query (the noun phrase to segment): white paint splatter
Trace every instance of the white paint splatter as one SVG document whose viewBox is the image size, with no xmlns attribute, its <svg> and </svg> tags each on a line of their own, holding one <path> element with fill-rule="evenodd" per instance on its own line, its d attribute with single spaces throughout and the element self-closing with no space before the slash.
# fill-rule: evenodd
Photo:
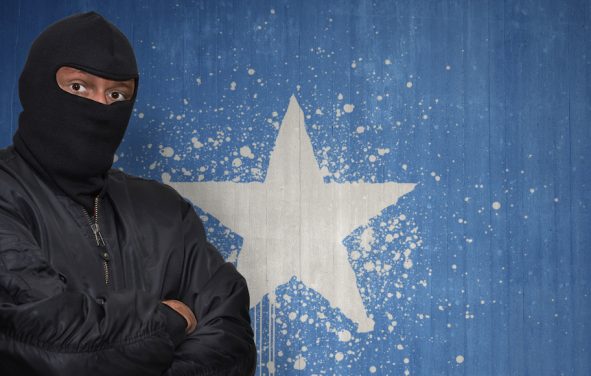
<svg viewBox="0 0 591 376">
<path fill-rule="evenodd" d="M 388 148 L 378 148 L 377 150 L 379 155 L 382 156 L 390 152 L 390 149 Z"/>
<path fill-rule="evenodd" d="M 145 116 L 143 112 L 141 112 L 138 114 L 138 118 L 143 119 L 144 117 Z"/>
<path fill-rule="evenodd" d="M 378 159 L 377 158 L 375 155 L 369 155 L 368 160 L 373 163 L 374 162 Z"/>
<path fill-rule="evenodd" d="M 463 355 L 459 355 L 455 357 L 457 358 L 455 359 L 458 364 L 462 364 L 464 361 L 465 360 Z"/>
<path fill-rule="evenodd" d="M 249 68 L 247 72 L 249 73 L 247 74 L 251 76 L 254 75 L 256 73 L 255 69 L 251 68 Z"/>
<path fill-rule="evenodd" d="M 413 83 L 410 81 L 409 80 L 406 84 L 407 89 L 408 88 L 412 88 L 413 87 Z"/>
<path fill-rule="evenodd" d="M 348 330 L 344 329 L 342 330 L 341 330 L 337 333 L 339 338 L 339 341 L 343 342 L 347 342 L 351 340 L 352 337 L 350 332 Z"/>
<path fill-rule="evenodd" d="M 370 366 L 369 368 L 369 372 L 373 374 L 374 373 L 376 373 L 377 369 L 375 366 Z"/>
<path fill-rule="evenodd" d="M 294 369 L 298 370 L 302 370 L 306 368 L 306 362 L 305 358 L 300 355 L 299 354 L 294 363 Z"/>
<path fill-rule="evenodd" d="M 356 132 L 359 134 L 364 133 L 365 129 L 363 126 L 359 126 L 356 128 Z"/>
<path fill-rule="evenodd" d="M 496 201 L 492 203 L 492 208 L 495 210 L 499 210 L 501 207 L 501 203 L 497 201 Z"/>
<path fill-rule="evenodd" d="M 169 173 L 165 172 L 161 174 L 161 178 L 164 183 L 169 183 L 171 180 L 171 175 Z"/>
<path fill-rule="evenodd" d="M 343 107 L 344 112 L 346 113 L 350 113 L 354 111 L 355 106 L 352 104 L 345 104 Z"/>
<path fill-rule="evenodd" d="M 276 369 L 275 367 L 275 363 L 273 361 L 269 361 L 266 366 L 270 374 L 274 374 Z"/>
<path fill-rule="evenodd" d="M 204 146 L 203 145 L 196 137 L 193 137 L 191 140 L 192 143 L 194 148 L 198 149 Z"/>
<path fill-rule="evenodd" d="M 252 159 L 254 158 L 254 155 L 251 150 L 249 146 L 248 147 L 247 145 L 240 148 L 240 155 L 247 158 Z"/>
<path fill-rule="evenodd" d="M 232 162 L 232 166 L 235 167 L 240 167 L 242 164 L 242 160 L 239 158 L 235 158 Z"/>
<path fill-rule="evenodd" d="M 338 362 L 342 361 L 344 358 L 344 354 L 341 352 L 337 352 L 335 355 L 335 360 Z"/>
<path fill-rule="evenodd" d="M 385 59 L 384 64 L 387 65 L 391 65 L 392 63 L 393 62 L 389 59 Z"/>
<path fill-rule="evenodd" d="M 230 90 L 235 91 L 236 89 L 237 83 L 234 81 L 233 80 L 230 84 Z"/>
<path fill-rule="evenodd" d="M 374 236 L 374 232 L 372 228 L 368 227 L 363 232 L 360 237 L 360 245 L 365 251 L 369 252 L 372 248 L 372 244 L 373 244 L 375 240 Z"/>
<path fill-rule="evenodd" d="M 411 269 L 413 265 L 412 259 L 409 258 L 404 261 L 403 266 L 406 269 Z"/>
<path fill-rule="evenodd" d="M 161 149 L 160 150 L 160 154 L 164 157 L 172 157 L 174 154 L 174 149 L 171 147 L 165 147 Z"/>
</svg>

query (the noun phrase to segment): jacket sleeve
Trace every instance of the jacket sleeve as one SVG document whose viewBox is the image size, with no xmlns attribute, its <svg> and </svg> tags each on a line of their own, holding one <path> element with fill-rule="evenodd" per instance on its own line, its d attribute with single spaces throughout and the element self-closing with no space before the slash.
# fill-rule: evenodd
<svg viewBox="0 0 591 376">
<path fill-rule="evenodd" d="M 102 375 L 159 375 L 169 367 L 173 359 L 174 349 L 165 314 L 159 301 L 140 292 L 128 291 L 110 293 L 98 300 L 82 292 L 69 289 L 64 279 L 44 257 L 22 213 L 15 209 L 13 202 L 19 198 L 0 196 L 0 367 L 2 375 L 81 375 L 85 374 Z"/>
<path fill-rule="evenodd" d="M 253 375 L 256 364 L 256 352 L 250 320 L 249 309 L 249 297 L 246 282 L 231 263 L 225 263 L 217 250 L 207 242 L 203 225 L 190 204 L 186 203 L 183 218 L 183 226 L 185 241 L 185 256 L 180 299 L 193 309 L 198 322 L 197 329 L 177 347 L 173 364 L 166 374 L 170 376 L 190 376 L 205 375 L 212 376 L 221 375 L 226 376 Z"/>
</svg>

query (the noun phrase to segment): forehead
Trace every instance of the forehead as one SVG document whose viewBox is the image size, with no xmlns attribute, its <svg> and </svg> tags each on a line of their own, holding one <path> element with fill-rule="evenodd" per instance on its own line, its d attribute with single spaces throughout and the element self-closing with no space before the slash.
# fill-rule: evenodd
<svg viewBox="0 0 591 376">
<path fill-rule="evenodd" d="M 76 68 L 67 66 L 62 66 L 57 70 L 56 75 L 57 80 L 63 79 L 61 80 L 73 79 L 77 78 L 91 81 L 103 83 L 110 86 L 123 86 L 131 88 L 135 87 L 135 80 L 131 79 L 123 81 L 110 80 Z"/>
</svg>

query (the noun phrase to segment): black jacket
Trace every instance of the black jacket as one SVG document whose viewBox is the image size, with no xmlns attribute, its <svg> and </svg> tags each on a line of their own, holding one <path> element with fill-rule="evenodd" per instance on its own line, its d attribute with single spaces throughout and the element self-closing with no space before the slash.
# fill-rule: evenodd
<svg viewBox="0 0 591 376">
<path fill-rule="evenodd" d="M 190 204 L 172 189 L 159 183 L 130 176 L 115 170 L 110 171 L 106 188 L 98 199 L 98 223 L 100 232 L 93 232 L 94 217 L 35 173 L 11 147 L 0 151 L 0 375 L 7 375 L 209 375 L 251 375 L 254 371 L 256 355 L 249 315 L 249 297 L 245 281 L 232 265 L 224 261 L 215 248 L 207 242 L 203 225 Z M 159 302 L 166 299 L 180 299 L 193 310 L 198 321 L 196 332 L 184 337 L 184 318 Z"/>
</svg>

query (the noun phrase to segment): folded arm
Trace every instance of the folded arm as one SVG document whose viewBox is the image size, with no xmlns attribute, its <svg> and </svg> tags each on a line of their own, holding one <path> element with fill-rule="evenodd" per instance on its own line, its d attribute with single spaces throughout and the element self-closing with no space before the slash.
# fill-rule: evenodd
<svg viewBox="0 0 591 376">
<path fill-rule="evenodd" d="M 212 375 L 236 376 L 251 375 L 255 372 L 256 353 L 250 321 L 248 288 L 244 279 L 231 263 L 225 263 L 218 251 L 206 241 L 205 232 L 201 222 L 191 206 L 186 204 L 183 221 L 186 257 L 183 269 L 180 299 L 192 308 L 197 318 L 197 328 L 176 349 L 173 364 L 165 375 Z"/>
<path fill-rule="evenodd" d="M 92 373 L 98 375 L 159 375 L 170 366 L 173 357 L 174 347 L 166 314 L 161 303 L 144 293 L 133 291 L 107 293 L 98 300 L 83 292 L 70 290 L 64 278 L 50 265 L 36 241 L 27 223 L 17 209 L 10 207 L 13 200 L 7 200 L 0 195 L 0 362 L 2 370 L 8 374 L 69 375 Z"/>
</svg>

